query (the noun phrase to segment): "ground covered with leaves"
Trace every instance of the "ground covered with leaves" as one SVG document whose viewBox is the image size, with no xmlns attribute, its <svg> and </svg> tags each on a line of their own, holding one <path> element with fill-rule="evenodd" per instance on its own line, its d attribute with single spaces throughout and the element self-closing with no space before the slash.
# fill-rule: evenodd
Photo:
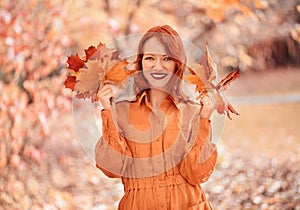
<svg viewBox="0 0 300 210">
<path fill-rule="evenodd" d="M 204 188 L 208 194 L 209 198 L 214 205 L 214 209 L 286 209 L 300 209 L 300 170 L 298 166 L 300 161 L 292 158 L 283 162 L 280 162 L 274 158 L 266 157 L 245 157 L 241 154 L 225 155 L 223 161 L 220 162 L 209 182 L 204 185 Z"/>
<path fill-rule="evenodd" d="M 110 209 L 116 209 L 117 204 L 123 193 L 123 187 L 119 180 L 106 178 L 103 174 L 94 167 L 93 161 L 88 158 L 77 141 L 64 142 L 56 141 L 54 145 L 48 145 L 44 151 L 48 154 L 46 159 L 39 163 L 28 160 L 30 164 L 21 164 L 19 168 L 15 169 L 7 170 L 0 179 L 0 201 L 1 205 L 0 209 L 30 209 L 34 210 L 43 209 L 91 209 L 95 210 Z M 299 167 L 300 162 L 295 155 L 284 161 L 279 161 L 274 158 L 258 156 L 252 157 L 236 152 L 230 155 L 229 151 L 221 150 L 217 167 L 210 180 L 202 186 L 207 194 L 209 200 L 213 203 L 214 209 L 269 209 L 299 209 L 300 201 L 300 171 Z"/>
</svg>

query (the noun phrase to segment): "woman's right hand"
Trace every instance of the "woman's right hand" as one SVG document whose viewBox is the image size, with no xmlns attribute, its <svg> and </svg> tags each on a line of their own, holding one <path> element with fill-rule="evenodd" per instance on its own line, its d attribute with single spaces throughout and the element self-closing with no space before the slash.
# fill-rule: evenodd
<svg viewBox="0 0 300 210">
<path fill-rule="evenodd" d="M 114 96 L 114 94 L 113 90 L 109 84 L 105 84 L 104 86 L 100 87 L 100 89 L 98 91 L 97 95 L 98 99 L 101 103 L 104 109 L 107 110 L 111 110 L 111 100 Z"/>
</svg>

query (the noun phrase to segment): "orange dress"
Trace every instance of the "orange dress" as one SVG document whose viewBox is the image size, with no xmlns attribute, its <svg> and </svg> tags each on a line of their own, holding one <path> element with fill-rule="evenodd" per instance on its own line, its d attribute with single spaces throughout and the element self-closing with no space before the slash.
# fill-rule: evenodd
<svg viewBox="0 0 300 210">
<path fill-rule="evenodd" d="M 200 118 L 200 106 L 195 103 L 187 103 L 177 102 L 168 96 L 158 109 L 154 109 L 148 101 L 147 92 L 145 91 L 136 101 L 126 101 L 118 102 L 112 110 L 101 110 L 103 135 L 96 145 L 95 152 L 96 166 L 104 172 L 108 177 L 115 178 L 121 178 L 124 186 L 125 194 L 121 200 L 118 209 L 125 210 L 153 210 L 158 209 L 181 210 L 190 209 L 194 210 L 199 209 L 204 210 L 212 208 L 210 202 L 206 200 L 205 194 L 201 188 L 200 184 L 207 181 L 213 170 L 217 159 L 217 151 L 215 146 L 211 141 L 211 124 L 209 119 L 204 118 Z"/>
</svg>

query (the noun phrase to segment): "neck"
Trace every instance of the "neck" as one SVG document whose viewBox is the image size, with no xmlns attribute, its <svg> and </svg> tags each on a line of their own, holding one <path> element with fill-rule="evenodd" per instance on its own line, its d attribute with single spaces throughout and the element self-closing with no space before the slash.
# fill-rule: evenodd
<svg viewBox="0 0 300 210">
<path fill-rule="evenodd" d="M 167 95 L 168 94 L 160 90 L 156 89 L 151 89 L 149 92 L 149 98 L 150 96 L 149 100 L 151 104 L 154 108 L 158 108 L 165 98 L 166 98 Z"/>
</svg>

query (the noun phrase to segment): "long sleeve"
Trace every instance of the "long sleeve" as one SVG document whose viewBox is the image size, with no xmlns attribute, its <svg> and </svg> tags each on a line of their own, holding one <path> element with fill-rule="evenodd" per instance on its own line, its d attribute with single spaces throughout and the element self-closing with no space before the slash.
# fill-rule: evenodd
<svg viewBox="0 0 300 210">
<path fill-rule="evenodd" d="M 109 177 L 114 178 L 121 177 L 124 173 L 126 169 L 131 163 L 131 153 L 129 148 L 120 128 L 119 127 L 111 110 L 101 110 L 102 124 L 102 131 L 103 135 L 97 143 L 95 149 L 95 154 L 96 166 L 105 174 Z"/>
<path fill-rule="evenodd" d="M 194 129 L 192 129 L 192 136 L 195 135 L 195 141 L 189 142 L 186 147 L 186 154 L 180 166 L 180 173 L 190 184 L 195 185 L 200 184 L 207 181 L 214 169 L 216 162 L 218 153 L 215 145 L 211 141 L 211 124 L 209 119 L 204 118 L 200 118 L 198 126 L 195 133 Z"/>
</svg>

